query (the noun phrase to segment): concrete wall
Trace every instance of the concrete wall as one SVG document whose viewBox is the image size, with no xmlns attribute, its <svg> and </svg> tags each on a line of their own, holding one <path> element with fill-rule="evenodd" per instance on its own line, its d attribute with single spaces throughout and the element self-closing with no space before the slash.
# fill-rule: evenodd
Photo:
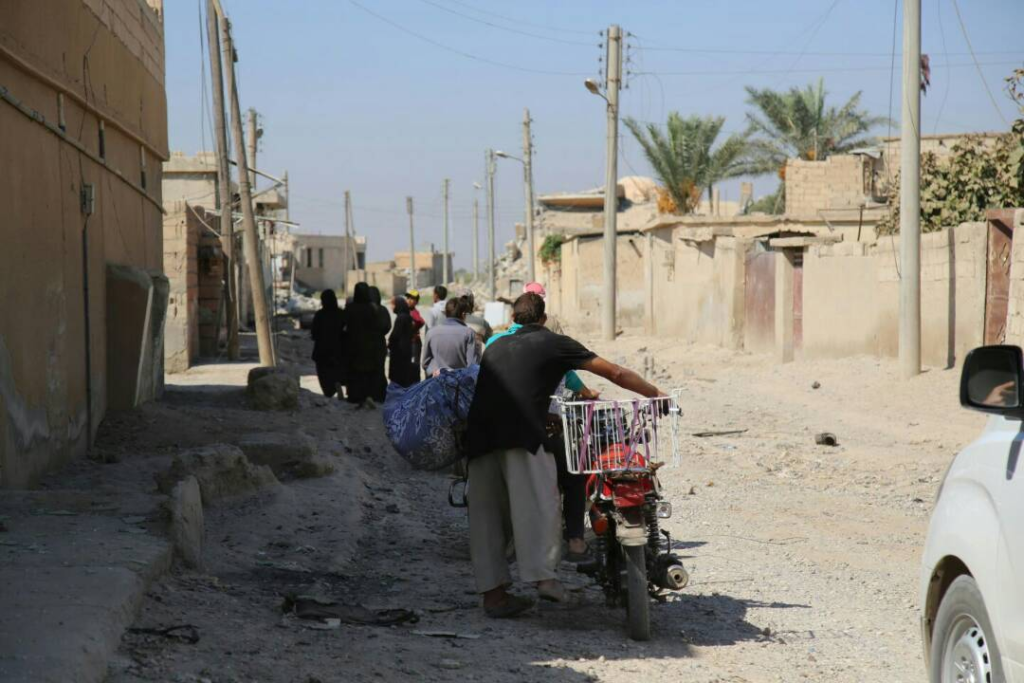
<svg viewBox="0 0 1024 683">
<path fill-rule="evenodd" d="M 4 214 L 1 231 L 7 248 L 0 250 L 0 488 L 31 486 L 46 470 L 84 452 L 108 405 L 107 337 L 119 320 L 107 317 L 107 264 L 123 264 L 154 272 L 162 270 L 161 161 L 168 156 L 162 25 L 150 8 L 137 0 L 51 0 L 47 2 L 0 1 L 0 82 L 17 101 L 56 128 L 59 124 L 58 93 L 63 93 L 66 136 L 98 156 L 100 121 L 104 121 L 106 165 L 100 165 L 6 101 L 0 101 L 0 167 L 4 168 L 0 199 Z M 91 185 L 96 195 L 92 215 L 83 215 L 80 195 L 83 185 Z M 146 188 L 141 191 L 111 172 L 114 168 L 137 187 L 146 171 Z"/>
<path fill-rule="evenodd" d="M 739 347 L 742 339 L 743 273 L 743 258 L 750 244 L 747 240 L 725 237 L 704 241 L 682 240 L 677 229 L 668 228 L 656 231 L 652 245 L 654 266 L 652 281 L 654 318 L 652 327 L 654 334 L 676 338 L 681 341 L 708 343 L 733 348 Z"/>
<path fill-rule="evenodd" d="M 860 155 L 836 155 L 822 161 L 810 161 L 799 159 L 788 159 L 786 166 L 785 184 L 786 188 L 785 213 L 791 216 L 815 216 L 820 210 L 859 207 L 872 192 L 872 175 L 870 159 Z"/>
<path fill-rule="evenodd" d="M 198 263 L 198 240 L 201 227 L 195 216 L 196 210 L 183 203 L 175 203 L 170 209 L 163 222 L 163 267 L 170 287 L 165 338 L 165 370 L 170 373 L 182 372 L 188 369 L 199 356 L 198 296 L 199 292 Z M 216 217 L 208 216 L 213 220 L 219 222 Z"/>
<path fill-rule="evenodd" d="M 1009 304 L 1006 339 L 1005 343 L 1024 346 L 1024 239 L 1015 239 L 1012 244 L 1012 252 L 1011 259 Z M 1014 213 L 1014 233 L 1024 236 L 1024 209 L 1017 209 Z"/>
<path fill-rule="evenodd" d="M 898 244 L 887 239 L 872 246 L 842 244 L 810 248 L 804 255 L 803 313 L 803 354 L 813 357 L 836 357 L 860 354 L 894 356 L 898 354 L 898 304 L 899 276 L 897 266 Z M 983 343 L 987 257 L 987 226 L 983 223 L 967 223 L 952 229 L 923 235 L 921 260 L 922 360 L 925 365 L 948 367 L 962 360 L 967 351 Z"/>
<path fill-rule="evenodd" d="M 599 329 L 604 303 L 603 252 L 603 240 L 597 236 L 575 237 L 562 245 L 562 259 L 555 286 L 559 289 L 559 295 L 549 302 L 549 307 L 563 322 L 576 329 L 591 331 Z M 645 295 L 644 267 L 645 255 L 644 238 L 640 235 L 619 235 L 617 245 L 617 323 L 620 328 L 644 325 Z"/>
</svg>

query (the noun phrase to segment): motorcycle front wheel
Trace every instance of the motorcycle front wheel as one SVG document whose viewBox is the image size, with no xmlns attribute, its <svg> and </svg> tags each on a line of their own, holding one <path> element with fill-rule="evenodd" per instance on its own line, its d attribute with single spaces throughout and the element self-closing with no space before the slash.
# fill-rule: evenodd
<svg viewBox="0 0 1024 683">
<path fill-rule="evenodd" d="M 630 638 L 639 641 L 648 641 L 651 635 L 650 618 L 650 603 L 645 552 L 646 546 L 624 546 L 626 556 L 627 574 L 627 631 Z"/>
</svg>

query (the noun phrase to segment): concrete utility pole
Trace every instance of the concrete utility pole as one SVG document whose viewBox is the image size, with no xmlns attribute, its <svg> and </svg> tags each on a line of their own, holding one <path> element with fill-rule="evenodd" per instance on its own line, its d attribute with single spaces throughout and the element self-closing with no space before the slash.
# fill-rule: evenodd
<svg viewBox="0 0 1024 683">
<path fill-rule="evenodd" d="M 234 243 L 234 231 L 232 213 L 232 198 L 228 151 L 228 141 L 224 107 L 222 70 L 220 46 L 220 34 L 216 9 L 212 0 L 207 0 L 207 34 L 211 72 L 211 86 L 213 93 L 213 103 L 217 161 L 218 193 L 218 208 L 221 212 L 220 229 L 220 239 L 225 261 L 224 275 L 225 281 L 225 299 L 228 359 L 239 360 L 239 331 L 237 311 L 237 282 L 235 276 Z"/>
<path fill-rule="evenodd" d="M 531 120 L 528 108 L 524 108 L 523 135 L 523 156 L 525 196 L 526 208 L 525 225 L 527 240 L 528 262 L 528 282 L 536 282 L 536 268 L 535 263 L 536 255 L 534 231 L 533 183 L 532 168 L 532 149 Z"/>
<path fill-rule="evenodd" d="M 903 65 L 901 118 L 900 241 L 901 268 L 899 322 L 899 359 L 902 378 L 908 379 L 920 374 L 921 365 L 920 256 L 920 88 L 921 0 L 905 0 L 903 7 Z"/>
<path fill-rule="evenodd" d="M 479 206 L 478 199 L 474 191 L 473 210 L 473 223 L 472 246 L 473 272 L 474 281 L 479 280 L 479 251 L 478 247 L 479 237 Z M 480 189 L 478 184 L 474 183 L 474 190 Z"/>
<path fill-rule="evenodd" d="M 344 194 L 345 218 L 345 238 L 343 242 L 343 270 L 341 287 L 344 294 L 348 294 L 347 278 L 351 263 L 350 251 L 351 231 L 351 198 L 350 191 L 346 190 Z"/>
<path fill-rule="evenodd" d="M 226 61 L 226 84 L 230 99 L 231 118 L 238 172 L 238 181 L 244 233 L 244 247 L 252 294 L 256 333 L 261 366 L 276 366 L 273 346 L 263 269 L 259 265 L 257 229 L 253 207 L 241 114 L 234 70 L 234 50 L 230 30 L 230 23 L 222 13 L 219 17 L 222 23 L 224 61 Z"/>
<path fill-rule="evenodd" d="M 413 215 L 413 198 L 409 195 L 406 200 L 407 208 L 409 219 L 410 255 L 410 273 L 409 290 L 417 290 L 416 261 Z"/>
<path fill-rule="evenodd" d="M 443 197 L 443 251 L 442 276 L 443 283 L 446 287 L 450 282 L 449 261 L 450 257 L 449 246 L 449 191 L 450 179 L 445 178 L 442 183 Z"/>
<path fill-rule="evenodd" d="M 491 301 L 496 301 L 496 273 L 495 244 L 495 217 L 494 194 L 494 179 L 496 164 L 494 153 L 492 149 L 487 149 L 486 154 L 487 196 L 488 248 L 489 258 L 488 272 L 489 288 L 489 296 Z"/>
<path fill-rule="evenodd" d="M 251 281 L 247 274 L 249 268 L 254 267 L 246 257 L 247 251 L 244 243 L 248 238 L 243 232 L 243 258 L 239 260 L 240 270 L 240 318 L 246 325 L 252 316 L 253 306 L 253 299 L 250 286 Z M 256 187 L 256 174 L 254 170 L 257 166 L 256 158 L 257 152 L 257 112 L 252 108 L 248 108 L 246 121 L 247 129 L 246 150 L 249 173 L 250 192 L 254 192 Z M 259 222 L 257 223 L 257 232 L 260 228 Z"/>
<path fill-rule="evenodd" d="M 607 39 L 607 74 L 606 85 L 607 117 L 607 139 L 606 178 L 604 210 L 604 291 L 602 315 L 602 335 L 605 340 L 614 340 L 616 336 L 616 273 L 617 251 L 617 148 L 619 109 L 618 103 L 621 80 L 621 28 L 617 25 L 613 25 L 608 28 Z"/>
</svg>

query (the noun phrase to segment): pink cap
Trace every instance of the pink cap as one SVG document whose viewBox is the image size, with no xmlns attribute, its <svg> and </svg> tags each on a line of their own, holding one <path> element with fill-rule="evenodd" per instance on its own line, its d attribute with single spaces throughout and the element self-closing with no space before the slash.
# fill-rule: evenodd
<svg viewBox="0 0 1024 683">
<path fill-rule="evenodd" d="M 523 289 L 523 293 L 533 293 L 538 295 L 542 297 L 542 298 L 546 298 L 546 293 L 545 289 L 541 283 L 537 282 L 530 282 L 525 284 Z"/>
</svg>

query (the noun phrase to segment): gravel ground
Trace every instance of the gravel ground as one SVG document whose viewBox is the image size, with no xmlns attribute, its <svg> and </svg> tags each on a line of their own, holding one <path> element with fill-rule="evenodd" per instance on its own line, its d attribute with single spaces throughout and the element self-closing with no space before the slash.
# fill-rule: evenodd
<svg viewBox="0 0 1024 683">
<path fill-rule="evenodd" d="M 136 626 L 194 624 L 201 638 L 195 643 L 148 635 L 126 635 L 110 680 L 114 683 L 149 681 L 466 681 L 816 681 L 924 681 L 916 607 L 918 561 L 933 495 L 953 454 L 979 431 L 984 419 L 959 409 L 956 392 L 958 371 L 934 369 L 911 381 L 900 382 L 894 361 L 863 358 L 775 365 L 766 357 L 626 335 L 612 344 L 592 343 L 600 354 L 638 368 L 654 363 L 652 378 L 660 387 L 682 389 L 683 431 L 680 466 L 662 470 L 662 482 L 675 513 L 667 525 L 693 578 L 687 590 L 651 610 L 655 637 L 646 644 L 633 643 L 624 636 L 624 611 L 604 608 L 603 596 L 565 564 L 564 575 L 583 602 L 571 608 L 543 605 L 514 622 L 484 619 L 472 591 L 464 512 L 446 505 L 447 476 L 412 471 L 394 454 L 383 435 L 379 415 L 304 394 L 304 411 L 272 418 L 243 409 L 240 395 L 213 387 L 245 381 L 239 365 L 198 368 L 176 381 L 167 400 L 118 422 L 104 438 L 136 453 L 167 452 L 171 432 L 190 445 L 247 430 L 302 428 L 339 464 L 339 472 L 323 479 L 288 482 L 277 491 L 207 511 L 208 565 L 204 574 L 177 569 L 149 591 Z M 289 592 L 313 594 L 347 603 L 416 610 L 419 623 L 388 627 L 343 625 L 321 631 L 281 613 L 282 594 Z M 297 362 L 308 355 L 304 340 L 291 340 L 281 354 Z M 825 430 L 837 434 L 837 447 L 815 446 L 814 434 Z M 697 439 L 695 431 L 746 429 L 742 434 Z M 302 385 L 315 389 L 315 378 L 305 377 Z"/>
</svg>

